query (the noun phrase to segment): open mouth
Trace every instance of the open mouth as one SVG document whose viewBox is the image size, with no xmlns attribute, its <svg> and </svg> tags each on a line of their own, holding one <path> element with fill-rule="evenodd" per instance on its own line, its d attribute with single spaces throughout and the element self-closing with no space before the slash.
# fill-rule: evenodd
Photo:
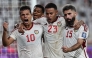
<svg viewBox="0 0 92 58">
<path fill-rule="evenodd" d="M 27 19 L 23 20 L 26 22 L 29 20 Z"/>
<path fill-rule="evenodd" d="M 25 19 L 24 22 L 27 23 L 28 23 L 28 19 Z"/>
</svg>

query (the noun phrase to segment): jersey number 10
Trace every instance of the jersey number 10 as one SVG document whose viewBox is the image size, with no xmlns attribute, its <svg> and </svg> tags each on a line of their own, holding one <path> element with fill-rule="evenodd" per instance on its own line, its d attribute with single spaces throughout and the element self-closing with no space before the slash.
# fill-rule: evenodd
<svg viewBox="0 0 92 58">
<path fill-rule="evenodd" d="M 31 34 L 26 36 L 27 38 L 27 42 L 35 41 L 35 37 L 34 34 Z"/>
</svg>

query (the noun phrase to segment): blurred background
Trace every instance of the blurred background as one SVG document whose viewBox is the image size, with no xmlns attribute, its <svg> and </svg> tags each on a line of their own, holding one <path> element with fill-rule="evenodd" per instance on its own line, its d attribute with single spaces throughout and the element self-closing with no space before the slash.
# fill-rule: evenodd
<svg viewBox="0 0 92 58">
<path fill-rule="evenodd" d="M 59 14 L 59 15 L 63 16 L 62 13 L 62 7 L 67 4 L 71 4 L 75 6 L 77 10 L 78 14 L 77 18 L 80 20 L 82 20 L 89 26 L 89 30 L 90 30 L 89 36 L 87 40 L 88 40 L 87 53 L 88 51 L 89 58 L 92 58 L 92 25 L 91 27 L 92 23 L 92 0 L 0 0 L 0 58 L 18 58 L 16 44 L 16 42 L 15 42 L 9 46 L 7 47 L 3 47 L 2 44 L 2 34 L 3 26 L 2 25 L 4 21 L 7 21 L 9 24 L 9 30 L 8 28 L 10 34 L 12 29 L 13 30 L 15 24 L 20 22 L 19 13 L 19 8 L 24 5 L 27 5 L 31 7 L 31 8 L 33 12 L 34 5 L 39 4 L 43 5 L 44 6 L 48 3 L 50 3 L 51 2 L 56 4 L 58 8 Z"/>
</svg>

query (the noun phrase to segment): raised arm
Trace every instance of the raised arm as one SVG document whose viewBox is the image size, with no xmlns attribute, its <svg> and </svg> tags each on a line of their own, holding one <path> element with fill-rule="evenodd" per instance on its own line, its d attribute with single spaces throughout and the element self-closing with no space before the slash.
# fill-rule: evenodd
<svg viewBox="0 0 92 58">
<path fill-rule="evenodd" d="M 9 23 L 5 22 L 3 24 L 3 31 L 2 40 L 3 46 L 7 46 L 11 44 L 14 40 L 13 38 L 9 37 L 8 32 L 7 28 L 8 30 L 8 24 Z"/>
</svg>

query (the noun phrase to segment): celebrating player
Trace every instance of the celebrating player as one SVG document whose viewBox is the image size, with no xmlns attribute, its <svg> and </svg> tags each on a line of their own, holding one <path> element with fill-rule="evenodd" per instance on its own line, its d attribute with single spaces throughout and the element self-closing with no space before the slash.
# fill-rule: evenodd
<svg viewBox="0 0 92 58">
<path fill-rule="evenodd" d="M 88 58 L 88 57 L 87 53 L 85 49 L 86 49 L 86 43 L 89 31 L 87 26 L 85 24 L 80 26 L 81 27 L 77 30 L 74 29 L 73 25 L 74 25 L 79 21 L 76 19 L 77 13 L 75 7 L 71 5 L 66 5 L 63 9 L 63 10 L 64 17 L 66 21 L 66 26 L 64 30 L 64 40 L 63 38 L 64 41 L 63 42 L 64 46 L 62 47 L 64 54 L 65 58 Z"/>
<path fill-rule="evenodd" d="M 3 44 L 4 46 L 8 46 L 9 45 L 16 40 L 17 41 L 17 45 L 18 53 L 19 58 L 43 58 L 42 47 L 41 42 L 41 38 L 43 31 L 43 29 L 41 25 L 33 24 L 31 21 L 32 18 L 31 11 L 30 7 L 26 6 L 22 6 L 20 9 L 20 17 L 22 21 L 22 27 L 26 28 L 24 29 L 24 33 L 20 33 L 19 34 L 18 29 L 14 30 L 8 38 L 8 29 L 7 31 L 8 27 L 8 23 L 4 22 L 3 27 L 3 34 L 2 38 Z"/>
<path fill-rule="evenodd" d="M 41 5 L 35 5 L 33 13 L 33 20 L 35 20 L 42 17 L 43 15 L 44 17 L 44 7 Z"/>
<path fill-rule="evenodd" d="M 62 17 L 58 16 L 57 6 L 53 3 L 49 3 L 45 6 L 46 16 L 47 17 L 43 17 L 34 21 L 34 23 L 39 23 L 43 25 L 44 31 L 44 36 L 45 44 L 44 42 L 45 50 L 44 57 L 47 58 L 63 58 L 63 55 L 61 47 L 62 47 L 62 40 L 63 42 L 62 37 L 63 39 L 62 34 L 63 36 L 62 32 L 65 25 L 65 19 Z"/>
</svg>

